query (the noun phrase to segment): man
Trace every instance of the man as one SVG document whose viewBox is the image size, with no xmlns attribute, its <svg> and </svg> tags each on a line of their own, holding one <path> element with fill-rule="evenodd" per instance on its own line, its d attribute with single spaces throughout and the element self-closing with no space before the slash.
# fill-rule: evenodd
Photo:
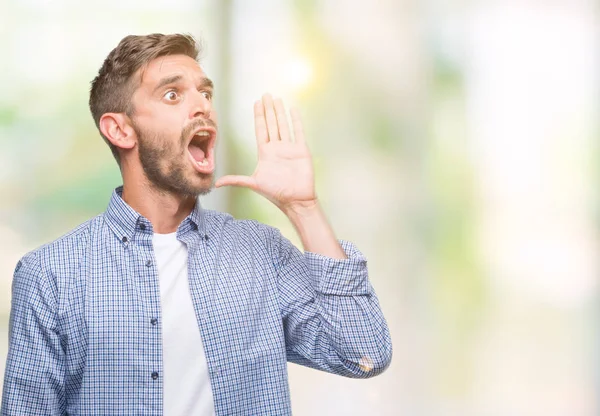
<svg viewBox="0 0 600 416">
<path fill-rule="evenodd" d="M 282 415 L 291 413 L 286 361 L 350 377 L 364 378 L 380 374 L 390 363 L 392 350 L 388 329 L 367 276 L 366 260 L 351 243 L 336 240 L 315 195 L 312 163 L 297 112 L 291 111 L 292 129 L 287 124 L 283 103 L 266 94 L 254 106 L 259 165 L 251 177 L 225 176 L 216 181 L 216 187 L 231 185 L 248 187 L 268 198 L 289 217 L 300 237 L 306 253 L 301 253 L 275 229 L 253 221 L 239 221 L 226 214 L 202 209 L 196 197 L 212 189 L 217 122 L 212 103 L 213 85 L 197 62 L 198 46 L 189 35 L 155 35 L 125 37 L 106 59 L 91 87 L 90 108 L 100 132 L 112 151 L 122 172 L 123 184 L 112 195 L 107 211 L 53 242 L 25 255 L 16 268 L 13 281 L 9 347 L 2 402 L 2 415 L 215 415 Z"/>
</svg>

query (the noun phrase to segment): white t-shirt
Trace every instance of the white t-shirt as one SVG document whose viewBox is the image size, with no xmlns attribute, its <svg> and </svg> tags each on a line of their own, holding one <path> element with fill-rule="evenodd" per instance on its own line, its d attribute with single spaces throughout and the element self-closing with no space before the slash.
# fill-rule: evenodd
<svg viewBox="0 0 600 416">
<path fill-rule="evenodd" d="M 187 246 L 176 239 L 176 233 L 160 234 L 154 233 L 153 242 L 157 264 L 160 287 L 162 315 L 162 321 L 164 388 L 164 416 L 215 416 L 214 404 L 207 363 L 189 288 L 188 275 L 188 253 Z"/>
</svg>

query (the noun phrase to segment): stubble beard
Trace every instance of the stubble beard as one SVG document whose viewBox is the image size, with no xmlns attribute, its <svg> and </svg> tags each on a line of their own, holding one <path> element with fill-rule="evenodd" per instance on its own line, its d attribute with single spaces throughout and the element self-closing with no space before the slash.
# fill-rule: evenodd
<svg viewBox="0 0 600 416">
<path fill-rule="evenodd" d="M 186 175 L 188 158 L 185 146 L 186 138 L 197 125 L 192 125 L 182 131 L 179 142 L 180 151 L 173 151 L 174 146 L 164 142 L 158 134 L 143 132 L 136 124 L 132 125 L 138 137 L 138 151 L 140 163 L 147 178 L 158 190 L 178 195 L 195 197 L 208 194 L 214 187 L 215 179 L 213 174 L 205 174 L 194 171 L 195 176 L 202 178 L 201 183 L 193 183 Z"/>
</svg>

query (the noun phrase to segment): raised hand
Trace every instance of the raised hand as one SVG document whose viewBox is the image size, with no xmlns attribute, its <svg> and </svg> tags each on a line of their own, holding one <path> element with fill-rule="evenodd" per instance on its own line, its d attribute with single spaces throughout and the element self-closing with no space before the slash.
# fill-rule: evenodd
<svg viewBox="0 0 600 416">
<path fill-rule="evenodd" d="M 303 127 L 298 113 L 294 108 L 290 112 L 293 130 L 293 138 L 288 124 L 285 109 L 281 99 L 273 99 L 271 95 L 267 94 L 254 104 L 255 130 L 258 149 L 258 162 L 254 173 L 250 176 L 227 175 L 217 180 L 215 186 L 220 187 L 229 185 L 247 187 L 263 195 L 285 212 L 299 208 L 309 207 L 315 205 L 317 199 L 315 191 L 312 159 L 304 137 Z"/>
</svg>

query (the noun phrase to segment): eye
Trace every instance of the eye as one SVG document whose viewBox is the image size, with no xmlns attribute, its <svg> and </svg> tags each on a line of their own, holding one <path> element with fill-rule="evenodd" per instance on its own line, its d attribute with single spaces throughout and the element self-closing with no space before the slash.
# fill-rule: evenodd
<svg viewBox="0 0 600 416">
<path fill-rule="evenodd" d="M 207 100 L 211 100 L 212 98 L 212 92 L 208 91 L 201 91 L 201 93 Z"/>
<path fill-rule="evenodd" d="M 180 98 L 178 93 L 176 91 L 173 90 L 167 91 L 163 97 L 164 98 L 168 101 L 173 102 L 177 101 Z"/>
</svg>

